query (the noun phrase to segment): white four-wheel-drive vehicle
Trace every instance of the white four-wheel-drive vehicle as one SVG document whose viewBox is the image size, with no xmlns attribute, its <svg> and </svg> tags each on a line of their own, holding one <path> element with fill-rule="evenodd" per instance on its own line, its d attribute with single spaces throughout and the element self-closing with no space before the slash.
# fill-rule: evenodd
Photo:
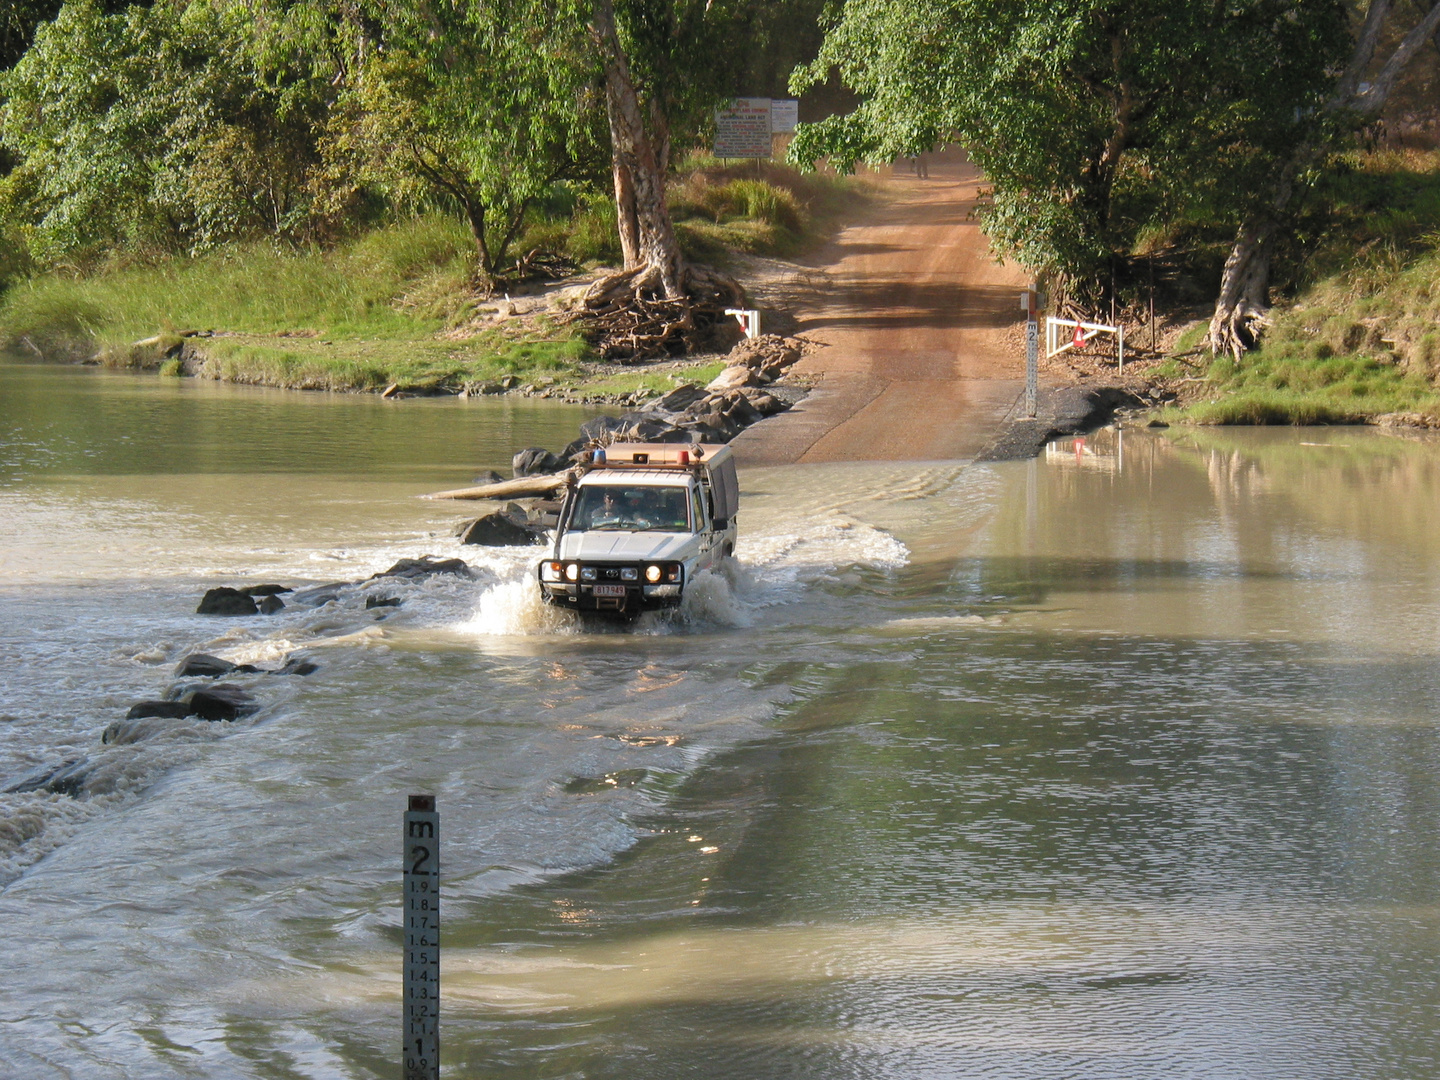
<svg viewBox="0 0 1440 1080">
<path fill-rule="evenodd" d="M 566 489 L 551 553 L 537 568 L 543 600 L 571 610 L 633 615 L 645 610 L 678 605 L 697 573 L 715 567 L 734 552 L 739 491 L 733 453 L 724 445 L 616 443 L 594 453 L 593 460 Z"/>
</svg>

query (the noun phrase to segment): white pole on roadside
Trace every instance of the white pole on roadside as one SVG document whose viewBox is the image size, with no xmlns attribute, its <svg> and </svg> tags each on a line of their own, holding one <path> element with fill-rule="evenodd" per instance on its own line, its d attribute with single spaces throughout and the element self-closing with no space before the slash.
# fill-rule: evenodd
<svg viewBox="0 0 1440 1080">
<path fill-rule="evenodd" d="M 402 990 L 404 1015 L 403 1080 L 439 1080 L 439 819 L 434 795 L 411 795 L 403 823 L 404 849 L 403 908 L 405 946 Z"/>
</svg>

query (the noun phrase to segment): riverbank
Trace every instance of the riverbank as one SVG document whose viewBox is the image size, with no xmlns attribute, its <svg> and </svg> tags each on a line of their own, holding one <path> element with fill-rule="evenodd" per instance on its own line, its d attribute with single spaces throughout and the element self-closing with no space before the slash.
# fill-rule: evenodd
<svg viewBox="0 0 1440 1080">
<path fill-rule="evenodd" d="M 603 206 L 591 201 L 565 217 L 538 217 L 518 247 L 552 254 L 551 265 L 570 265 L 574 272 L 553 281 L 516 276 L 492 291 L 473 281 L 473 243 L 463 225 L 441 216 L 424 217 L 380 228 L 328 250 L 289 250 L 262 243 L 193 257 L 119 262 L 79 274 L 54 271 L 13 285 L 0 300 L 0 347 L 48 361 L 82 363 L 285 388 L 401 394 L 530 393 L 579 400 L 619 401 L 629 395 L 662 393 L 681 381 L 708 381 L 722 366 L 717 358 L 732 341 L 721 337 L 715 354 L 628 368 L 598 362 L 573 314 L 585 290 L 618 257 Z M 748 285 L 765 277 L 768 265 L 815 246 L 874 195 L 865 184 L 768 165 L 761 170 L 696 159 L 673 181 L 670 200 L 677 231 L 689 257 L 726 267 Z"/>
<path fill-rule="evenodd" d="M 1136 308 L 1126 320 L 1126 359 L 1124 379 L 1117 372 L 1113 351 L 1098 340 L 1083 352 L 1067 352 L 1051 361 L 1045 374 L 1057 382 L 1091 385 L 1103 380 L 1164 402 L 1149 415 L 1160 423 L 1208 425 L 1333 424 L 1440 427 L 1440 294 L 1433 286 L 1440 277 L 1440 152 L 1384 151 L 1349 155 L 1338 161 L 1320 185 L 1304 226 L 1309 238 L 1292 245 L 1272 279 L 1274 303 L 1259 346 L 1239 359 L 1212 356 L 1206 345 L 1209 304 L 1162 303 L 1154 325 Z M 1170 282 L 1172 294 L 1187 285 L 1196 298 L 1208 296 L 1203 282 Z"/>
</svg>

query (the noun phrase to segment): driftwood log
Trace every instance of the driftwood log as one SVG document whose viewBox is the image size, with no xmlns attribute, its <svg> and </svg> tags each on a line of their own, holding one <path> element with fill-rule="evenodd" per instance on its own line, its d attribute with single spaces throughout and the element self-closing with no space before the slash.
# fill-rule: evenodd
<svg viewBox="0 0 1440 1080">
<path fill-rule="evenodd" d="M 431 493 L 420 497 L 427 499 L 475 500 L 494 499 L 550 495 L 564 487 L 571 478 L 569 471 L 562 473 L 522 477 L 497 483 Z"/>
</svg>

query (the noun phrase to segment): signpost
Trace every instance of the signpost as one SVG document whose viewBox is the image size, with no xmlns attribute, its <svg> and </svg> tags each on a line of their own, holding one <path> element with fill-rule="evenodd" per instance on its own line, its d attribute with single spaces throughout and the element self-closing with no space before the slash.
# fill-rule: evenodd
<svg viewBox="0 0 1440 1080">
<path fill-rule="evenodd" d="M 770 121 L 772 134 L 794 133 L 798 123 L 798 99 L 771 99 L 770 106 Z"/>
<path fill-rule="evenodd" d="M 403 1080 L 439 1080 L 439 824 L 434 795 L 411 795 L 404 818 L 403 926 L 405 945 L 402 992 L 404 1013 Z"/>
<path fill-rule="evenodd" d="M 737 98 L 731 100 L 726 107 L 716 112 L 716 132 L 713 150 L 715 156 L 721 158 L 769 158 L 771 154 L 771 98 Z"/>
</svg>

